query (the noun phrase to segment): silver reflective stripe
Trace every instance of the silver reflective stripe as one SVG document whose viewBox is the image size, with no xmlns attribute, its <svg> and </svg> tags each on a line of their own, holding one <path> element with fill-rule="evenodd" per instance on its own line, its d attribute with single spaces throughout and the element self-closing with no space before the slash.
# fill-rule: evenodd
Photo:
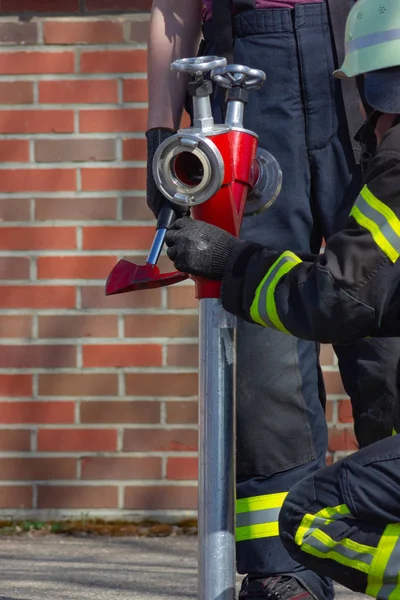
<svg viewBox="0 0 400 600">
<path fill-rule="evenodd" d="M 386 239 L 397 252 L 400 253 L 400 238 L 396 232 L 393 229 L 388 221 L 383 214 L 376 210 L 360 195 L 357 199 L 355 206 L 357 206 L 362 213 L 364 215 L 369 219 L 378 225 L 381 232 Z"/>
<path fill-rule="evenodd" d="M 278 259 L 274 267 L 265 281 L 261 290 L 258 302 L 258 309 L 259 315 L 266 325 L 266 326 L 270 328 L 277 329 L 276 325 L 270 318 L 268 313 L 267 304 L 267 298 L 268 290 L 270 285 L 274 280 L 278 272 L 282 265 L 288 262 L 296 263 L 296 260 L 289 255 L 284 254 L 280 259 Z"/>
<path fill-rule="evenodd" d="M 370 553 L 362 553 L 358 551 L 349 548 L 343 545 L 338 542 L 336 542 L 334 546 L 330 546 L 326 544 L 312 536 L 311 536 L 306 539 L 307 544 L 322 553 L 328 553 L 333 551 L 351 560 L 356 560 L 364 562 L 370 565 L 374 557 L 374 555 Z"/>
<path fill-rule="evenodd" d="M 384 573 L 383 578 L 383 585 L 379 593 L 379 597 L 388 599 L 391 593 L 399 586 L 400 572 L 400 539 L 398 539 L 396 544 L 391 554 Z M 400 598 L 400 587 L 398 593 L 392 598 Z"/>
<path fill-rule="evenodd" d="M 395 29 L 391 29 L 386 31 L 382 31 L 365 35 L 350 41 L 346 45 L 347 54 L 355 51 L 387 42 L 391 41 L 395 41 L 400 39 L 400 27 Z"/>
<path fill-rule="evenodd" d="M 236 527 L 240 527 L 259 524 L 277 522 L 279 517 L 280 508 L 273 508 L 271 509 L 267 509 L 248 512 L 240 513 L 236 515 Z"/>
</svg>

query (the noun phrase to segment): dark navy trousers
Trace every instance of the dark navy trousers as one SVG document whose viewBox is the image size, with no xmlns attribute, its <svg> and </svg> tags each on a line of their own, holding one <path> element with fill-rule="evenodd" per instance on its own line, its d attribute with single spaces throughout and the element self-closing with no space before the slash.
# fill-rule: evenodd
<svg viewBox="0 0 400 600">
<path fill-rule="evenodd" d="M 296 9 L 247 10 L 234 16 L 234 61 L 266 72 L 266 83 L 258 92 L 251 92 L 245 111 L 244 126 L 259 134 L 259 144 L 277 157 L 283 172 L 283 187 L 279 198 L 269 210 L 259 215 L 245 218 L 241 235 L 245 239 L 258 241 L 279 250 L 319 253 L 322 241 L 343 224 L 362 185 L 360 172 L 354 161 L 339 82 L 331 75 L 336 66 L 330 24 L 325 3 L 299 4 Z M 237 338 L 237 566 L 239 573 L 267 575 L 293 573 L 304 581 L 319 598 L 332 598 L 331 584 L 289 557 L 278 535 L 278 514 L 287 492 L 300 480 L 324 465 L 327 446 L 327 429 L 324 412 L 325 392 L 319 362 L 319 346 L 315 343 L 300 340 L 283 333 L 240 321 Z M 360 444 L 365 445 L 391 434 L 397 390 L 397 373 L 400 343 L 395 340 L 366 340 L 350 346 L 335 347 L 344 384 L 353 404 L 357 436 Z M 223 121 L 223 91 L 216 87 L 213 99 L 216 122 Z M 204 41 L 198 54 L 214 54 L 209 24 L 204 25 Z"/>
<path fill-rule="evenodd" d="M 323 468 L 296 485 L 287 496 L 280 513 L 280 531 L 283 542 L 294 559 L 324 576 L 328 576 L 356 592 L 364 593 L 385 600 L 400 600 L 400 435 L 376 443 L 329 467 Z"/>
</svg>

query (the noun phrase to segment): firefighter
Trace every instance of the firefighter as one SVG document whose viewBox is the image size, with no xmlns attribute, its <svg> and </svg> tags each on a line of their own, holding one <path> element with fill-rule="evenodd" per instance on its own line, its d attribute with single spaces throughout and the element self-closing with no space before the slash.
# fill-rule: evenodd
<svg viewBox="0 0 400 600">
<path fill-rule="evenodd" d="M 243 242 L 209 225 L 182 218 L 167 235 L 168 253 L 179 269 L 223 281 L 222 301 L 226 309 L 251 322 L 325 342 L 350 342 L 357 337 L 380 335 L 399 335 L 400 327 L 400 5 L 397 0 L 360 0 L 349 16 L 346 29 L 347 54 L 343 65 L 336 76 L 357 78 L 366 122 L 361 137 L 369 160 L 364 185 L 351 211 L 345 226 L 328 240 L 324 255 L 312 256 L 288 251 L 281 253 L 257 244 Z M 280 538 L 294 560 L 325 577 L 333 579 L 353 590 L 384 600 L 400 600 L 400 437 L 395 435 L 371 445 L 328 467 L 320 469 L 292 487 L 285 499 L 279 517 Z M 393 434 L 399 431 L 400 416 L 396 413 Z"/>
<path fill-rule="evenodd" d="M 278 201 L 266 213 L 244 219 L 240 238 L 247 241 L 246 252 L 261 243 L 282 251 L 289 249 L 299 255 L 319 252 L 322 237 L 329 238 L 343 223 L 361 187 L 360 170 L 355 158 L 344 105 L 344 89 L 331 75 L 338 63 L 332 33 L 335 8 L 348 12 L 349 0 L 231 0 L 235 15 L 227 28 L 226 14 L 220 11 L 228 6 L 228 0 L 207 0 L 200 55 L 222 54 L 221 47 L 227 40 L 226 34 L 233 30 L 233 61 L 266 71 L 267 84 L 260 90 L 251 94 L 243 125 L 258 134 L 260 143 L 278 159 L 283 171 L 283 187 Z M 332 584 L 290 558 L 279 537 L 277 516 L 286 494 L 295 483 L 324 465 L 327 446 L 327 430 L 324 412 L 325 394 L 319 360 L 319 343 L 290 335 L 276 328 L 258 327 L 250 316 L 239 321 L 237 335 L 237 498 L 241 508 L 240 525 L 237 530 L 237 571 L 245 575 L 239 600 L 259 598 L 290 600 L 296 597 L 332 600 Z M 154 0 L 151 20 L 149 50 L 149 116 L 147 136 L 149 167 L 158 144 L 178 129 L 183 108 L 186 82 L 168 68 L 174 59 L 195 55 L 200 32 L 203 5 L 200 0 Z M 357 439 L 362 446 L 391 434 L 397 393 L 396 382 L 400 344 L 398 340 L 374 340 L 335 345 L 344 384 L 353 404 Z M 146 200 L 156 216 L 164 200 L 157 191 L 149 168 Z M 223 120 L 222 91 L 216 87 L 213 99 L 213 112 L 217 123 Z M 241 283 L 232 276 L 230 286 L 232 300 L 229 309 L 242 313 L 233 303 L 238 296 Z M 191 221 L 180 221 L 181 235 L 190 235 Z M 224 269 L 212 275 L 223 276 Z M 234 239 L 226 242 L 233 249 Z"/>
<path fill-rule="evenodd" d="M 294 335 L 302 339 L 330 343 L 349 343 L 362 337 L 400 336 L 400 201 L 400 3 L 396 0 L 358 0 L 348 19 L 347 55 L 342 68 L 334 72 L 337 77 L 358 77 L 362 107 L 367 118 L 361 135 L 365 145 L 365 151 L 370 157 L 364 185 L 353 206 L 344 227 L 329 238 L 323 253 L 314 255 L 286 250 L 281 252 L 256 242 L 243 241 L 212 225 L 185 217 L 178 220 L 167 233 L 168 255 L 179 271 L 222 281 L 222 302 L 225 309 L 248 322 Z"/>
</svg>

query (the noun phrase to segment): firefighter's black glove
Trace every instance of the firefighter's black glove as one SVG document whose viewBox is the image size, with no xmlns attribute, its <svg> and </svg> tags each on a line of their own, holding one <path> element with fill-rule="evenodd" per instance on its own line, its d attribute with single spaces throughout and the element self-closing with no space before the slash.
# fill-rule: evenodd
<svg viewBox="0 0 400 600">
<path fill-rule="evenodd" d="M 168 128 L 153 128 L 146 131 L 147 145 L 147 203 L 156 218 L 158 217 L 161 207 L 167 200 L 158 189 L 153 178 L 152 167 L 154 154 L 161 143 L 176 133 L 176 130 Z"/>
<path fill-rule="evenodd" d="M 176 221 L 166 235 L 165 241 L 168 248 L 167 255 L 174 263 L 176 269 L 182 272 L 215 280 L 222 280 L 225 269 L 231 255 L 237 245 L 243 243 L 229 233 L 212 225 L 200 221 L 196 221 L 188 217 L 183 217 Z"/>
</svg>

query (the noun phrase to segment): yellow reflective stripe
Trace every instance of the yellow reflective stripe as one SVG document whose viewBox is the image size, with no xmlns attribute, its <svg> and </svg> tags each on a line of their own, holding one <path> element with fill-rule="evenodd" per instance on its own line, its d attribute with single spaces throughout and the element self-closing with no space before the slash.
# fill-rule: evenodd
<svg viewBox="0 0 400 600">
<path fill-rule="evenodd" d="M 339 541 L 336 541 L 323 531 L 317 530 L 312 533 L 310 537 L 313 537 L 323 543 L 326 547 L 330 548 L 334 548 L 337 546 L 342 546 L 348 549 L 361 554 L 368 553 L 366 554 L 376 555 L 377 548 L 357 542 L 348 538 L 345 538 Z"/>
<path fill-rule="evenodd" d="M 338 563 L 345 565 L 365 573 L 369 573 L 370 566 L 366 563 L 352 559 L 346 557 L 333 550 L 326 553 L 320 551 L 307 544 L 301 546 L 301 550 L 318 558 L 325 559 L 331 559 Z"/>
<path fill-rule="evenodd" d="M 399 254 L 395 248 L 389 243 L 382 233 L 378 225 L 373 221 L 364 215 L 362 213 L 357 206 L 354 205 L 351 211 L 350 215 L 363 227 L 369 231 L 376 244 L 393 263 L 399 258 Z"/>
<path fill-rule="evenodd" d="M 400 220 L 392 209 L 374 196 L 367 186 L 364 186 L 350 214 L 360 225 L 369 231 L 374 241 L 394 264 L 400 256 Z"/>
<path fill-rule="evenodd" d="M 236 540 L 237 542 L 268 537 L 279 536 L 279 525 L 277 521 L 272 523 L 266 523 L 260 524 L 241 527 L 236 528 Z"/>
<path fill-rule="evenodd" d="M 333 507 L 326 507 L 317 512 L 315 515 L 309 514 L 305 514 L 298 529 L 296 533 L 295 539 L 295 543 L 300 546 L 302 545 L 305 536 L 308 531 L 312 529 L 312 525 L 316 519 L 321 519 L 325 520 L 321 523 L 317 523 L 322 525 L 343 515 L 347 515 L 351 514 L 349 508 L 344 504 Z"/>
<path fill-rule="evenodd" d="M 365 187 L 361 191 L 361 195 L 368 204 L 373 208 L 383 215 L 388 222 L 395 233 L 400 237 L 400 221 L 392 209 L 385 204 L 381 201 L 371 192 L 367 186 L 363 186 Z"/>
<path fill-rule="evenodd" d="M 253 321 L 265 327 L 272 327 L 286 333 L 290 332 L 285 328 L 278 315 L 274 294 L 276 287 L 283 276 L 300 263 L 303 261 L 291 251 L 287 251 L 282 253 L 270 268 L 265 276 L 257 288 L 250 310 L 250 315 Z"/>
<path fill-rule="evenodd" d="M 341 504 L 343 505 L 338 505 L 334 507 L 327 507 L 323 509 L 316 513 L 315 517 L 322 517 L 328 519 L 334 516 L 351 514 L 349 509 L 346 504 Z"/>
<path fill-rule="evenodd" d="M 282 493 L 278 493 L 251 497 L 239 499 L 236 500 L 236 513 L 242 513 L 281 507 L 286 497 L 288 492 L 284 492 Z"/>
<path fill-rule="evenodd" d="M 384 579 L 385 571 L 391 555 L 399 539 L 400 533 L 400 523 L 388 525 L 385 529 L 379 542 L 376 553 L 369 569 L 368 578 L 368 584 L 366 590 L 366 594 L 377 597 L 384 583 Z"/>
</svg>

